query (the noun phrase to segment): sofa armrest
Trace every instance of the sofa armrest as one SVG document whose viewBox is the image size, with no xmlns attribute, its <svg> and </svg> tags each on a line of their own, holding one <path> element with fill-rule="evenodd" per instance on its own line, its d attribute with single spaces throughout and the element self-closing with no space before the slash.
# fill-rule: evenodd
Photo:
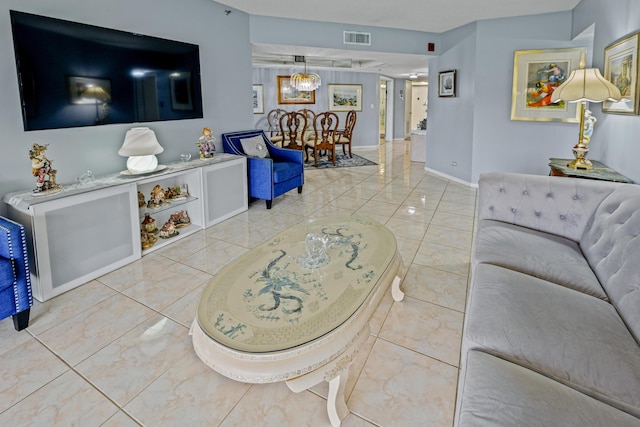
<svg viewBox="0 0 640 427">
<path fill-rule="evenodd" d="M 9 265 L 13 270 L 11 274 L 5 276 L 5 278 L 12 279 L 11 284 L 12 287 L 10 299 L 0 299 L 0 315 L 9 313 L 11 315 L 24 311 L 30 308 L 33 302 L 30 272 L 29 265 L 25 230 L 22 225 L 3 217 L 0 217 L 0 257 L 5 258 L 9 261 Z M 10 300 L 10 307 L 3 304 Z"/>
<path fill-rule="evenodd" d="M 479 189 L 478 220 L 490 219 L 509 223 L 565 237 L 579 242 L 587 222 L 603 199 L 622 184 L 610 182 L 585 179 L 508 173 L 485 173 L 480 176 Z"/>
</svg>

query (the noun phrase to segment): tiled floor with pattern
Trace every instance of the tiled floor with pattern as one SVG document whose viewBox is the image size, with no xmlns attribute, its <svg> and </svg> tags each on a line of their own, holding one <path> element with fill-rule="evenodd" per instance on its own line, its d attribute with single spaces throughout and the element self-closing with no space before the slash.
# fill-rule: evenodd
<svg viewBox="0 0 640 427">
<path fill-rule="evenodd" d="M 256 385 L 234 382 L 206 367 L 195 354 L 188 333 L 200 292 L 211 277 L 229 261 L 251 249 L 265 239 L 302 220 L 339 213 L 363 215 L 385 224 L 395 235 L 405 264 L 404 301 L 397 303 L 387 294 L 371 321 L 371 335 L 351 368 L 346 391 L 350 412 L 343 426 L 451 426 L 453 421 L 460 348 L 476 203 L 476 189 L 425 172 L 423 163 L 410 162 L 408 141 L 395 141 L 376 148 L 354 150 L 379 164 L 373 166 L 305 171 L 304 193 L 292 191 L 276 199 L 271 210 L 266 210 L 264 200 L 251 203 L 248 211 L 150 254 L 133 263 L 32 308 L 30 328 L 17 333 L 10 318 L 0 321 L 0 426 L 329 426 L 326 410 L 327 384 L 296 394 L 283 383 Z"/>
</svg>

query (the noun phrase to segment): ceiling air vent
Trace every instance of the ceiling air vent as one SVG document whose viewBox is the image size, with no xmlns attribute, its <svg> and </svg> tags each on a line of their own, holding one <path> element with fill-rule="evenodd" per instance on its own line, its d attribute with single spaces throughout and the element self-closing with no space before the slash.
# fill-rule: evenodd
<svg viewBox="0 0 640 427">
<path fill-rule="evenodd" d="M 371 46 L 371 33 L 350 31 L 343 31 L 343 43 L 346 44 L 364 45 Z"/>
</svg>

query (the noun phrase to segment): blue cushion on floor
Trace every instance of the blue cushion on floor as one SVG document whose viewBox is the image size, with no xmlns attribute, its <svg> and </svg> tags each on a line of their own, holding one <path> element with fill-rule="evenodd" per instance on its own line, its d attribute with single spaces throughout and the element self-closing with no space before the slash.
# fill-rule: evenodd
<svg viewBox="0 0 640 427">
<path fill-rule="evenodd" d="M 302 174 L 303 165 L 297 163 L 287 162 L 274 162 L 273 168 L 274 172 L 274 183 L 278 183 L 286 181 L 290 179 L 298 176 Z"/>
</svg>

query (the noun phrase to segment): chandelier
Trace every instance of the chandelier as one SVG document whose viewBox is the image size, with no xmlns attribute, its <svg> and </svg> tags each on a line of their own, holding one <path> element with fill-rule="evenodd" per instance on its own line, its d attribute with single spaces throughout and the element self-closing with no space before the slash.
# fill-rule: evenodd
<svg viewBox="0 0 640 427">
<path fill-rule="evenodd" d="M 290 85 L 294 88 L 299 91 L 313 91 L 317 89 L 321 84 L 321 80 L 319 75 L 315 73 L 307 73 L 306 61 L 306 57 L 304 57 L 304 73 L 295 73 L 290 76 Z"/>
</svg>

